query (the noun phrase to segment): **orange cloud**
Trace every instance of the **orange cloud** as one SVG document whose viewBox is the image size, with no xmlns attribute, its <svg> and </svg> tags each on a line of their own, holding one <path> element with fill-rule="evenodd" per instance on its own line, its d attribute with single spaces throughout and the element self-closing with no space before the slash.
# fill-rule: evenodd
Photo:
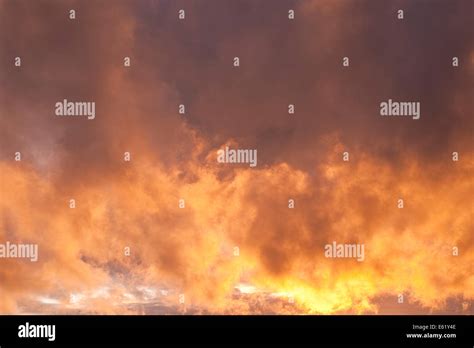
<svg viewBox="0 0 474 348">
<path fill-rule="evenodd" d="M 445 59 L 436 54 L 428 68 L 419 64 L 419 56 L 445 45 L 448 52 L 457 51 L 463 62 L 473 58 L 464 27 L 448 19 L 442 32 L 437 23 L 425 23 L 424 28 L 403 27 L 410 40 L 403 40 L 386 19 L 387 9 L 375 4 L 332 1 L 295 3 L 295 23 L 282 22 L 289 5 L 276 1 L 271 9 L 255 3 L 216 2 L 211 9 L 189 4 L 186 22 L 174 21 L 176 5 L 118 2 L 114 12 L 99 4 L 7 1 L 1 2 L 2 73 L 7 83 L 0 85 L 0 96 L 7 96 L 0 110 L 0 242 L 39 244 L 39 261 L 0 258 L 0 313 L 148 313 L 307 314 L 375 313 L 472 313 L 473 289 L 473 202 L 472 103 L 467 87 L 472 71 L 472 63 L 454 70 L 436 69 Z M 421 120 L 379 119 L 378 102 L 389 97 L 417 97 L 423 103 Z M 55 119 L 52 105 L 65 97 L 97 101 L 96 120 Z M 258 150 L 258 166 L 216 163 L 216 151 L 227 145 Z M 332 242 L 365 244 L 364 260 L 325 258 L 324 247 Z M 69 5 L 78 7 L 78 22 L 70 23 L 62 17 Z M 444 3 L 432 9 L 444 13 L 446 5 L 463 19 L 463 6 Z M 340 57 L 351 52 L 351 70 L 340 70 Z M 11 56 L 24 56 L 22 70 L 11 67 Z M 241 56 L 241 70 L 237 71 L 230 65 L 233 55 Z M 286 114 L 289 102 L 296 103 L 294 116 Z M 414 54 L 401 59 L 396 55 L 410 48 Z M 131 56 L 132 66 L 123 68 L 123 56 Z M 180 103 L 186 104 L 186 115 L 177 113 Z M 374 26 L 386 36 L 369 34 Z M 13 161 L 16 151 L 22 152 L 22 161 Z M 457 45 L 448 35 L 457 35 L 462 44 Z M 459 162 L 451 160 L 453 151 L 459 152 Z M 131 153 L 131 162 L 124 161 L 124 152 Z M 382 47 L 384 54 L 375 54 L 374 47 Z M 413 4 L 412 16 L 422 10 Z M 259 13 L 268 13 L 265 25 Z M 424 83 L 427 74 L 432 77 L 429 86 Z M 75 209 L 69 207 L 70 199 L 75 199 Z M 346 150 L 351 160 L 342 161 Z M 412 40 L 423 44 L 411 48 Z M 111 26 L 103 27 L 105 17 Z"/>
</svg>

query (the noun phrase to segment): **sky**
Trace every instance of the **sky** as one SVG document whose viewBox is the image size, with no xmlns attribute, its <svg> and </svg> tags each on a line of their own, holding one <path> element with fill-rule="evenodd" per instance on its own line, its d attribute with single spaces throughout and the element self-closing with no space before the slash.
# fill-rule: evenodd
<svg viewBox="0 0 474 348">
<path fill-rule="evenodd" d="M 474 293 L 473 154 L 474 3 L 470 0 L 384 0 L 255 0 L 117 1 L 0 0 L 0 242 L 36 244 L 39 250 L 38 262 L 16 258 L 0 258 L 0 314 L 472 314 Z M 226 147 L 258 150 L 258 166 L 217 162 L 217 151 Z M 95 102 L 95 118 L 57 116 L 54 105 L 62 100 Z M 380 104 L 389 100 L 420 103 L 420 118 L 380 115 Z M 325 257 L 325 246 L 334 243 L 364 245 L 364 260 Z M 295 114 L 288 114 L 288 104 L 294 105 Z M 179 104 L 185 105 L 185 114 L 179 114 Z M 15 66 L 15 57 L 21 57 L 21 66 Z M 130 66 L 124 66 L 124 57 L 130 57 Z M 178 18 L 182 8 L 186 18 Z"/>
</svg>

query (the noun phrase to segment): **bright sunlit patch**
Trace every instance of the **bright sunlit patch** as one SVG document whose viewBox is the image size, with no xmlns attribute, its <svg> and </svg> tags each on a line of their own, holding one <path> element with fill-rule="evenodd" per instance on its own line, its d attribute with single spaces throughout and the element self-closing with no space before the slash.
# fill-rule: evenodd
<svg viewBox="0 0 474 348">
<path fill-rule="evenodd" d="M 57 299 L 46 297 L 38 297 L 37 299 L 40 303 L 44 304 L 53 305 L 57 305 L 61 303 L 62 302 Z"/>
<path fill-rule="evenodd" d="M 246 294 L 252 294 L 257 292 L 257 288 L 251 285 L 247 284 L 239 283 L 235 288 L 239 290 L 241 293 Z"/>
</svg>

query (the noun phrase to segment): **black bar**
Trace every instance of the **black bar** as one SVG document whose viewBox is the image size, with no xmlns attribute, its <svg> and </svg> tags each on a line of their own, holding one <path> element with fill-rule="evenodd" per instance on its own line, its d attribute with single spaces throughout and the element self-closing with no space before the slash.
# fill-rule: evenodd
<svg viewBox="0 0 474 348">
<path fill-rule="evenodd" d="M 291 347 L 299 345 L 342 345 L 346 346 L 365 345 L 469 347 L 473 347 L 473 336 L 474 328 L 472 316 L 319 316 L 29 316 L 0 316 L 0 348 L 7 348 L 17 346 L 85 346 L 124 345 L 134 347 L 148 343 L 156 346 L 165 345 L 197 345 L 201 344 L 225 346 L 231 344 L 247 345 L 252 344 L 273 346 L 277 344 Z M 18 338 L 19 326 L 28 323 L 32 325 L 55 325 L 55 340 L 51 342 L 46 338 Z M 452 334 L 456 334 L 456 338 L 408 338 L 406 334 Z M 425 330 L 412 328 L 414 324 L 420 327 L 427 326 Z"/>
</svg>

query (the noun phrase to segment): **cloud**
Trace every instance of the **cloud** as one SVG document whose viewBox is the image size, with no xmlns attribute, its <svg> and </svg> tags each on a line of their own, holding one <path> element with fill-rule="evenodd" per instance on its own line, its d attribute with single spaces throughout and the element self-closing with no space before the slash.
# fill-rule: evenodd
<svg viewBox="0 0 474 348">
<path fill-rule="evenodd" d="M 112 12 L 105 3 L 1 1 L 2 71 L 0 122 L 0 241 L 37 243 L 41 252 L 38 263 L 0 258 L 0 312 L 5 313 L 366 313 L 430 312 L 465 313 L 472 311 L 472 196 L 472 104 L 467 86 L 473 70 L 466 2 L 422 4 L 392 3 L 406 7 L 406 22 L 397 22 L 391 8 L 369 1 L 267 2 L 117 2 Z M 421 120 L 380 118 L 379 103 L 389 98 L 421 101 Z M 64 99 L 96 101 L 96 120 L 57 118 L 54 114 L 54 102 Z M 258 149 L 258 167 L 218 164 L 215 155 L 225 144 Z M 365 244 L 365 261 L 324 258 L 324 246 L 332 242 Z M 450 66 L 453 54 L 460 56 L 461 66 L 455 69 Z M 77 8 L 77 21 L 66 19 L 69 8 Z M 289 6 L 296 10 L 296 21 L 286 21 Z M 186 21 L 177 20 L 177 9 L 186 8 Z M 342 68 L 342 56 L 350 56 L 350 70 Z M 22 68 L 12 66 L 16 55 L 22 56 Z M 233 56 L 241 57 L 241 68 L 232 67 Z M 131 56 L 132 67 L 123 67 L 123 57 Z M 406 304 L 396 305 L 398 294 L 405 294 Z M 289 103 L 295 103 L 295 116 L 286 112 Z M 178 104 L 186 104 L 186 115 L 178 114 Z M 22 162 L 13 161 L 16 150 L 22 152 Z M 460 161 L 452 162 L 452 151 L 460 152 Z M 344 150 L 351 154 L 348 162 L 341 160 Z M 131 162 L 124 162 L 124 152 L 131 153 Z M 288 200 L 294 199 L 295 209 L 288 208 Z M 440 27 L 436 18 L 443 18 L 445 25 Z M 68 208 L 73 197 L 77 208 Z M 401 197 L 405 208 L 396 207 Z"/>
</svg>

